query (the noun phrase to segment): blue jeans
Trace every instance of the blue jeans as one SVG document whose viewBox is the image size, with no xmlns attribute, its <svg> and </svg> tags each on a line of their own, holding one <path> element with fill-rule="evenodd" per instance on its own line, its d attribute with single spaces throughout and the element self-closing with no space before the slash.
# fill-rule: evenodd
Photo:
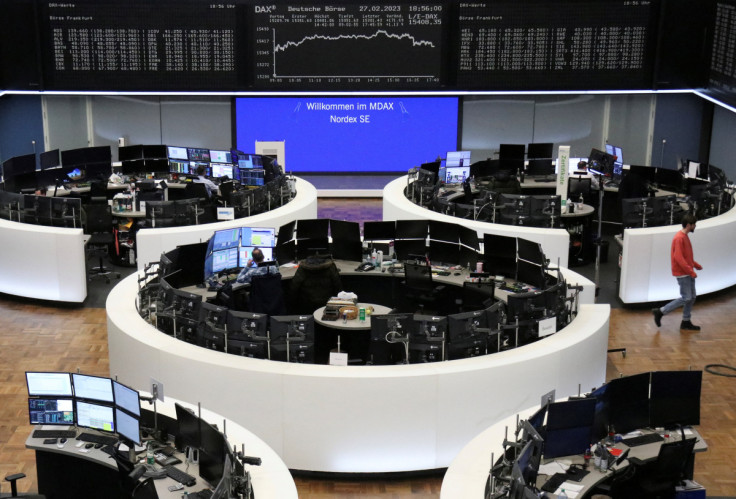
<svg viewBox="0 0 736 499">
<path fill-rule="evenodd" d="M 688 276 L 676 277 L 680 288 L 680 297 L 668 303 L 659 310 L 665 315 L 683 305 L 682 320 L 688 322 L 691 318 L 691 310 L 696 298 L 695 282 L 695 278 Z"/>
</svg>

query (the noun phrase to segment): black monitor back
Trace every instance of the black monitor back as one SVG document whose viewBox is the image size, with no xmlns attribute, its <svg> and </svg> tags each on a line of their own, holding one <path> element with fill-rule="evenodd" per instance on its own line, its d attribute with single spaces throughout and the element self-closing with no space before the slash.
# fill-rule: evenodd
<svg viewBox="0 0 736 499">
<path fill-rule="evenodd" d="M 544 159 L 553 158 L 553 151 L 554 143 L 529 143 L 527 147 L 527 158 L 531 160 L 532 159 Z"/>
<path fill-rule="evenodd" d="M 702 379 L 702 371 L 662 371 L 651 373 L 650 410 L 650 425 L 656 427 L 673 427 L 677 425 L 700 425 L 700 402 Z"/>
<path fill-rule="evenodd" d="M 363 223 L 364 240 L 368 241 L 379 240 L 393 240 L 396 236 L 396 221 L 367 221 Z"/>
<path fill-rule="evenodd" d="M 396 223 L 396 239 L 426 239 L 428 232 L 429 224 L 429 220 L 398 220 Z"/>
<path fill-rule="evenodd" d="M 502 236 L 491 234 L 484 234 L 484 270 L 492 274 L 513 277 L 516 275 L 516 263 L 517 241 L 515 237 Z"/>
</svg>

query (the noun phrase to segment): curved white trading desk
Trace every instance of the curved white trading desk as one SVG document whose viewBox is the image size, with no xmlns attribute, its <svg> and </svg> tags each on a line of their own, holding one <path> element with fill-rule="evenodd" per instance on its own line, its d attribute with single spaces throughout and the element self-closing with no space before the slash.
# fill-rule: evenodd
<svg viewBox="0 0 736 499">
<path fill-rule="evenodd" d="M 317 218 L 317 192 L 314 186 L 308 182 L 296 177 L 296 195 L 291 201 L 281 207 L 248 217 L 225 221 L 199 225 L 164 228 L 141 229 L 137 232 L 136 237 L 138 270 L 143 269 L 145 264 L 159 260 L 162 252 L 169 251 L 180 245 L 191 244 L 208 240 L 216 230 L 246 226 L 255 227 L 273 227 L 277 229 L 282 225 L 298 219 L 310 219 Z"/>
<path fill-rule="evenodd" d="M 682 228 L 680 224 L 660 227 L 629 229 L 624 230 L 619 297 L 625 303 L 639 303 L 671 300 L 679 297 L 679 289 L 676 279 L 672 276 L 670 256 L 672 237 Z M 699 295 L 721 290 L 736 284 L 736 259 L 733 252 L 736 247 L 736 209 L 733 208 L 719 216 L 697 222 L 697 229 L 689 236 L 693 247 L 694 258 L 703 266 L 703 271 L 697 271 L 696 288 Z"/>
<path fill-rule="evenodd" d="M 512 237 L 521 237 L 541 244 L 545 255 L 554 266 L 568 267 L 570 237 L 566 229 L 558 229 L 517 226 L 461 219 L 456 217 L 435 212 L 414 203 L 406 197 L 404 190 L 407 186 L 407 176 L 403 176 L 387 184 L 383 191 L 383 220 L 387 221 L 394 220 L 429 219 L 452 223 L 461 223 L 465 226 L 473 229 L 482 234 L 491 234 Z"/>
<path fill-rule="evenodd" d="M 3 220 L 0 221 L 0 292 L 29 298 L 67 302 L 80 303 L 84 301 L 87 295 L 87 283 L 85 263 L 85 237 L 82 229 L 50 227 Z"/>
<path fill-rule="evenodd" d="M 107 299 L 110 374 L 139 389 L 148 389 L 152 377 L 163 383 L 168 396 L 195 401 L 249 429 L 276 451 L 290 469 L 326 472 L 400 472 L 444 468 L 473 437 L 496 422 L 534 404 L 541 394 L 555 388 L 559 397 L 578 393 L 579 385 L 589 389 L 604 382 L 610 311 L 609 305 L 581 305 L 578 316 L 567 328 L 541 341 L 523 347 L 491 355 L 439 363 L 387 366 L 334 366 L 293 364 L 242 357 L 197 347 L 161 333 L 139 316 L 134 305 L 137 288 L 137 275 L 129 276 L 114 288 Z"/>
<path fill-rule="evenodd" d="M 226 430 L 228 443 L 239 451 L 244 448 L 245 455 L 261 458 L 261 466 L 244 465 L 250 475 L 255 498 L 297 499 L 298 495 L 294 481 L 287 467 L 277 454 L 264 442 L 252 433 L 231 420 L 227 420 L 225 425 L 223 416 L 203 407 L 200 414 L 204 420 Z M 115 468 L 115 464 L 106 453 L 101 450 L 93 449 L 83 453 L 70 442 L 59 449 L 56 444 L 45 445 L 42 438 L 34 438 L 31 434 L 26 441 L 26 447 L 37 451 L 56 454 L 70 459 L 69 467 L 74 469 L 73 459 L 82 459 L 110 468 Z M 157 402 L 157 414 L 176 420 L 175 404 L 177 403 L 198 413 L 198 408 L 196 404 L 185 402 L 166 396 L 164 402 Z M 166 491 L 166 487 L 175 483 L 172 479 L 156 480 L 159 498 L 180 497 L 184 490 L 175 494 Z M 198 483 L 186 492 L 201 490 L 205 486 L 202 480 L 197 478 Z M 143 408 L 153 411 L 152 405 L 144 403 Z M 45 482 L 44 486 L 51 488 L 59 485 Z M 197 473 L 190 470 L 189 473 L 196 477 Z M 80 476 L 78 480 L 84 480 L 84 476 Z M 50 476 L 46 473 L 42 476 Z"/>
</svg>

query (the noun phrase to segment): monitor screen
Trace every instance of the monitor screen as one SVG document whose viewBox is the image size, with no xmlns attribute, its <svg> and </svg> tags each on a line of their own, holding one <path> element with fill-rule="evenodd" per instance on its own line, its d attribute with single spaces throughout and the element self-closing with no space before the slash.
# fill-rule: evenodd
<svg viewBox="0 0 736 499">
<path fill-rule="evenodd" d="M 212 163 L 223 163 L 232 164 L 232 159 L 230 151 L 218 150 L 210 150 L 210 159 Z"/>
<path fill-rule="evenodd" d="M 609 144 L 606 144 L 605 149 L 607 154 L 614 156 L 614 164 L 622 165 L 623 163 L 622 149 L 620 147 Z"/>
<path fill-rule="evenodd" d="M 370 240 L 368 241 L 379 240 L 391 240 L 395 239 L 396 233 L 396 221 L 367 221 L 363 223 L 364 240 Z"/>
<path fill-rule="evenodd" d="M 329 229 L 329 219 L 302 219 L 297 221 L 296 233 L 297 239 L 314 239 L 327 238 Z"/>
<path fill-rule="evenodd" d="M 195 148 L 187 148 L 188 159 L 193 162 L 210 162 L 210 154 L 209 149 Z"/>
<path fill-rule="evenodd" d="M 68 150 L 61 151 L 61 160 L 63 166 L 69 166 L 82 165 L 86 163 L 86 160 L 84 148 L 80 148 L 76 149 Z"/>
<path fill-rule="evenodd" d="M 201 439 L 200 432 L 200 418 L 190 410 L 175 402 L 176 417 L 178 425 L 178 432 L 177 447 L 182 449 L 186 447 L 199 448 Z"/>
<path fill-rule="evenodd" d="M 548 159 L 553 158 L 554 143 L 529 143 L 527 147 L 527 157 L 530 159 Z"/>
<path fill-rule="evenodd" d="M 271 342 L 285 342 L 288 335 L 289 341 L 314 341 L 314 317 L 311 315 L 284 315 L 282 316 L 270 316 L 270 320 L 269 325 Z"/>
<path fill-rule="evenodd" d="M 263 169 L 263 161 L 262 156 L 253 154 L 249 154 L 237 153 L 237 164 L 240 169 Z"/>
<path fill-rule="evenodd" d="M 170 172 L 174 173 L 183 174 L 189 174 L 189 162 L 186 160 L 179 160 L 169 159 L 169 166 Z"/>
<path fill-rule="evenodd" d="M 175 159 L 184 161 L 188 161 L 187 148 L 181 147 L 167 146 L 168 157 L 171 159 Z"/>
<path fill-rule="evenodd" d="M 260 186 L 265 184 L 265 171 L 262 169 L 246 169 L 240 168 L 240 179 L 241 185 L 254 186 Z"/>
<path fill-rule="evenodd" d="M 274 248 L 265 246 L 264 247 L 256 246 L 241 246 L 239 249 L 239 254 L 238 267 L 242 268 L 247 266 L 249 261 L 252 259 L 252 253 L 255 248 L 259 248 L 262 252 L 264 256 L 264 262 L 274 261 Z"/>
<path fill-rule="evenodd" d="M 70 374 L 65 372 L 26 372 L 27 387 L 29 396 L 66 396 L 71 397 L 73 394 Z"/>
<path fill-rule="evenodd" d="M 144 158 L 143 153 L 143 145 L 134 145 L 132 146 L 124 146 L 118 148 L 118 160 L 121 161 L 138 160 Z"/>
<path fill-rule="evenodd" d="M 553 176 L 556 172 L 556 165 L 552 159 L 528 159 L 528 165 L 526 169 L 527 174 L 533 176 Z"/>
<path fill-rule="evenodd" d="M 517 281 L 531 286 L 538 289 L 543 289 L 546 284 L 546 274 L 541 266 L 525 260 L 519 260 L 517 263 Z"/>
<path fill-rule="evenodd" d="M 518 254 L 519 259 L 527 261 L 539 265 L 543 265 L 545 259 L 540 243 L 521 238 L 517 238 Z"/>
<path fill-rule="evenodd" d="M 700 403 L 702 379 L 702 371 L 662 371 L 651 373 L 650 412 L 650 425 L 656 427 L 672 427 L 676 425 L 700 425 Z"/>
<path fill-rule="evenodd" d="M 216 163 L 211 163 L 211 177 L 216 178 L 227 177 L 231 179 L 233 178 L 233 165 L 228 164 Z"/>
<path fill-rule="evenodd" d="M 214 251 L 237 247 L 239 245 L 241 232 L 240 228 L 231 228 L 217 231 L 214 233 L 213 238 L 212 250 Z"/>
<path fill-rule="evenodd" d="M 54 149 L 56 150 L 47 151 L 40 154 L 40 166 L 42 170 L 59 166 L 61 165 L 60 156 L 60 149 Z"/>
<path fill-rule="evenodd" d="M 470 166 L 471 158 L 471 151 L 450 151 L 452 152 L 447 152 L 446 161 L 445 160 L 446 167 L 461 167 Z"/>
<path fill-rule="evenodd" d="M 427 238 L 429 227 L 429 220 L 398 220 L 396 223 L 395 239 L 421 239 L 423 240 Z"/>
<path fill-rule="evenodd" d="M 650 426 L 649 401 L 650 372 L 613 379 L 594 392 L 592 396 L 596 399 L 596 406 L 594 430 L 594 435 L 603 436 L 607 434 L 608 425 L 612 425 L 617 433 L 625 433 Z"/>
<path fill-rule="evenodd" d="M 113 380 L 113 389 L 116 407 L 123 409 L 136 416 L 140 416 L 140 403 L 139 392 L 120 383 Z"/>
<path fill-rule="evenodd" d="M 212 263 L 212 273 L 220 272 L 225 270 L 238 268 L 238 247 L 215 251 L 213 251 L 211 255 Z"/>
<path fill-rule="evenodd" d="M 596 403 L 595 399 L 581 399 L 549 404 L 548 409 L 544 451 L 544 458 L 548 459 L 564 456 L 581 455 L 591 444 L 591 439 Z"/>
<path fill-rule="evenodd" d="M 225 461 L 228 445 L 225 436 L 210 424 L 205 421 L 200 421 L 200 433 L 201 437 L 199 463 L 199 476 L 204 480 L 212 484 L 219 483 L 223 476 Z"/>
<path fill-rule="evenodd" d="M 459 184 L 463 182 L 470 177 L 470 165 L 466 166 L 457 166 L 453 167 L 447 166 L 445 169 L 445 174 L 444 179 L 440 179 L 447 184 Z"/>
<path fill-rule="evenodd" d="M 136 417 L 130 415 L 116 407 L 115 410 L 116 432 L 126 440 L 132 442 L 137 445 L 141 444 L 140 420 Z"/>
<path fill-rule="evenodd" d="M 517 238 L 490 234 L 484 234 L 484 270 L 495 275 L 501 275 L 509 277 L 515 277 L 516 273 Z"/>
<path fill-rule="evenodd" d="M 85 402 L 80 400 L 76 400 L 76 407 L 77 425 L 83 427 L 95 429 L 110 432 L 115 432 L 114 414 L 113 407 L 109 406 Z"/>
<path fill-rule="evenodd" d="M 72 398 L 28 398 L 29 410 L 29 422 L 33 425 L 73 425 L 75 422 L 75 418 L 73 402 Z"/>
<path fill-rule="evenodd" d="M 72 373 L 75 398 L 79 398 L 107 402 L 113 402 L 114 398 L 111 379 L 107 378 Z"/>
<path fill-rule="evenodd" d="M 265 248 L 272 248 L 276 246 L 275 230 L 274 228 L 260 227 L 243 227 L 241 230 L 241 244 L 244 246 L 249 246 Z"/>
</svg>

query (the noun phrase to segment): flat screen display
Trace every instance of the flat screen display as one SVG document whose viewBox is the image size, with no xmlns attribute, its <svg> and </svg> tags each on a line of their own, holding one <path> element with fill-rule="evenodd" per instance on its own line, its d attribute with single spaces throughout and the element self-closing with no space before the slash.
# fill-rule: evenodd
<svg viewBox="0 0 736 499">
<path fill-rule="evenodd" d="M 58 398 L 28 398 L 29 410 L 29 420 L 31 425 L 72 425 L 75 423 L 73 399 L 68 399 Z"/>
<path fill-rule="evenodd" d="M 345 172 L 354 171 L 377 172 L 404 172 L 408 169 L 457 148 L 458 98 L 454 97 L 401 97 L 350 98 L 236 98 L 236 136 L 239 149 L 250 150 L 257 140 L 284 140 L 288 147 L 285 170 L 296 172 Z"/>
<path fill-rule="evenodd" d="M 211 166 L 212 177 L 215 178 L 227 177 L 231 179 L 233 178 L 233 166 L 229 164 L 216 163 L 212 163 Z"/>
<path fill-rule="evenodd" d="M 214 232 L 213 241 L 212 249 L 216 251 L 217 250 L 236 247 L 239 245 L 240 235 L 240 228 L 233 228 L 229 229 L 225 229 Z"/>
<path fill-rule="evenodd" d="M 95 429 L 110 432 L 115 432 L 115 424 L 113 407 L 109 406 L 85 402 L 77 399 L 76 404 L 77 425 L 83 427 Z"/>
<path fill-rule="evenodd" d="M 75 398 L 79 398 L 107 402 L 113 402 L 114 398 L 111 379 L 72 373 Z"/>
<path fill-rule="evenodd" d="M 212 256 L 212 272 L 219 272 L 228 269 L 238 268 L 238 248 L 235 247 L 217 251 L 213 251 Z"/>
<path fill-rule="evenodd" d="M 66 396 L 71 397 L 73 394 L 70 374 L 65 372 L 26 372 L 27 387 L 29 396 Z"/>
<path fill-rule="evenodd" d="M 140 403 L 139 392 L 116 381 L 113 381 L 113 389 L 116 406 L 123 409 L 136 416 L 140 416 Z"/>
<path fill-rule="evenodd" d="M 447 153 L 445 165 L 448 167 L 469 166 L 471 159 L 471 151 L 452 151 Z"/>
<path fill-rule="evenodd" d="M 252 258 L 252 253 L 255 248 L 254 246 L 243 246 L 239 248 L 239 267 L 246 267 L 248 263 Z M 273 252 L 273 248 L 269 247 L 258 247 L 262 252 L 264 256 L 264 261 L 273 261 L 274 257 Z"/>
<path fill-rule="evenodd" d="M 127 440 L 139 445 L 141 444 L 140 427 L 140 423 L 139 419 L 130 415 L 116 407 L 115 410 L 115 420 L 117 424 L 117 432 L 119 435 Z"/>
<path fill-rule="evenodd" d="M 275 228 L 264 228 L 254 227 L 252 228 L 246 227 L 241 228 L 241 241 L 244 246 L 265 247 L 275 247 Z"/>
<path fill-rule="evenodd" d="M 210 158 L 211 162 L 216 163 L 228 163 L 228 164 L 232 163 L 231 153 L 229 151 L 219 150 L 210 150 Z"/>
<path fill-rule="evenodd" d="M 459 166 L 453 167 L 447 166 L 445 169 L 445 173 L 444 182 L 447 184 L 458 184 L 463 182 L 470 177 L 470 165 L 466 166 Z"/>
<path fill-rule="evenodd" d="M 184 160 L 184 161 L 188 160 L 187 148 L 182 147 L 168 146 L 167 149 L 169 158 L 172 159 Z"/>
</svg>

